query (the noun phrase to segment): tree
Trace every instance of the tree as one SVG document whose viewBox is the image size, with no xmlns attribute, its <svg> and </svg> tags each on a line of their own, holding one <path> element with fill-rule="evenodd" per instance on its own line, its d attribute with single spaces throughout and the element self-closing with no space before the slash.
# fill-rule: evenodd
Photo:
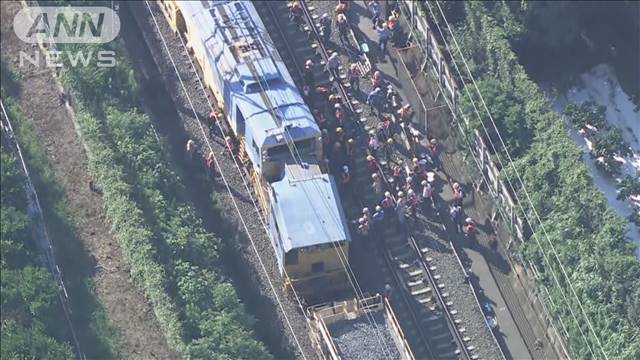
<svg viewBox="0 0 640 360">
<path fill-rule="evenodd" d="M 41 324 L 35 323 L 30 327 L 25 327 L 12 320 L 3 320 L 1 331 L 1 335 L 0 357 L 3 359 L 73 359 L 73 354 L 69 345 L 65 343 L 61 343 L 46 335 Z"/>
<path fill-rule="evenodd" d="M 1 181 L 0 194 L 1 192 L 0 202 L 2 205 L 11 204 L 14 206 L 18 206 L 22 209 L 24 209 L 25 199 L 25 194 L 22 186 L 24 179 L 19 169 L 15 158 L 4 151 L 4 147 L 3 150 L 0 154 L 1 178 L 0 183 Z"/>
<path fill-rule="evenodd" d="M 630 148 L 624 141 L 622 137 L 622 132 L 618 129 L 607 129 L 609 130 L 598 132 L 595 136 L 591 153 L 592 156 L 598 159 L 598 163 L 608 174 L 619 174 L 621 163 L 615 159 L 615 156 L 621 157 L 631 155 L 632 153 Z"/>
<path fill-rule="evenodd" d="M 620 182 L 617 186 L 618 192 L 617 199 L 622 200 L 626 199 L 632 196 L 636 196 L 640 195 L 640 180 L 638 177 L 634 177 L 629 175 L 625 175 L 625 176 Z"/>
<path fill-rule="evenodd" d="M 575 104 L 568 105 L 564 112 L 565 116 L 567 116 L 570 122 L 574 124 L 579 129 L 583 129 L 587 127 L 587 125 L 600 129 L 604 129 L 606 124 L 605 119 L 606 106 L 598 106 L 593 102 L 587 102 L 579 105 Z"/>
<path fill-rule="evenodd" d="M 473 127 L 486 137 L 485 126 L 490 141 L 494 143 L 498 152 L 503 152 L 498 132 L 505 142 L 511 155 L 520 156 L 530 145 L 533 137 L 533 133 L 526 107 L 528 106 L 512 83 L 493 78 L 478 80 L 478 86 L 495 122 L 497 128 L 497 132 L 482 106 L 477 112 L 473 105 L 474 102 L 477 108 L 481 103 L 478 98 L 474 98 L 472 103 L 468 96 L 463 96 L 460 103 L 462 111 Z"/>
<path fill-rule="evenodd" d="M 47 271 L 40 267 L 28 266 L 18 270 L 7 270 L 3 271 L 2 282 L 2 300 L 1 304 L 3 313 L 11 313 L 15 314 L 17 318 L 27 319 L 31 317 L 40 318 L 49 316 L 50 308 L 55 304 L 57 297 L 57 288 L 50 275 Z"/>
</svg>

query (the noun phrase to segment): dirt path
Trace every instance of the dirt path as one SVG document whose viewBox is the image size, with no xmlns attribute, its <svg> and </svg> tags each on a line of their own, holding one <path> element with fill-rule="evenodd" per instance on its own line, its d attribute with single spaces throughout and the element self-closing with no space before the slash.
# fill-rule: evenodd
<svg viewBox="0 0 640 360">
<path fill-rule="evenodd" d="M 23 50 L 31 55 L 39 48 L 20 41 L 15 35 L 12 29 L 13 17 L 21 7 L 20 3 L 7 1 L 1 3 L 2 35 L 1 52 L 4 59 L 14 65 L 22 75 L 21 88 L 19 102 L 27 117 L 32 120 L 35 132 L 44 147 L 58 182 L 64 190 L 78 231 L 78 236 L 95 265 L 93 278 L 96 295 L 105 308 L 107 315 L 120 334 L 123 355 L 127 358 L 135 357 L 164 359 L 177 357 L 169 348 L 163 336 L 158 322 L 149 303 L 142 292 L 129 280 L 129 269 L 122 257 L 118 243 L 109 232 L 109 226 L 106 222 L 101 198 L 89 191 L 87 184 L 88 174 L 86 154 L 74 127 L 72 118 L 62 103 L 51 72 L 34 66 L 18 67 L 18 53 Z"/>
</svg>

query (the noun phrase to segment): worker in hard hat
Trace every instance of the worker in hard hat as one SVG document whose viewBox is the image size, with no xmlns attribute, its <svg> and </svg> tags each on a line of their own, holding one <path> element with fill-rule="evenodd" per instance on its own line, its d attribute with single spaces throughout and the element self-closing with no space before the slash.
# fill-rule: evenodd
<svg viewBox="0 0 640 360">
<path fill-rule="evenodd" d="M 330 16 L 326 13 L 325 13 L 321 16 L 320 21 L 320 34 L 324 43 L 327 44 L 330 42 L 330 37 L 332 30 L 332 20 Z"/>
<path fill-rule="evenodd" d="M 336 17 L 336 22 L 339 33 L 339 38 L 342 45 L 345 46 L 350 44 L 349 37 L 349 33 L 350 29 L 349 24 L 347 18 L 344 13 L 338 13 Z"/>
<path fill-rule="evenodd" d="M 303 18 L 303 10 L 300 1 L 294 1 L 290 3 L 289 16 L 290 20 L 299 28 L 301 27 L 304 21 Z"/>
<path fill-rule="evenodd" d="M 378 165 L 376 160 L 374 156 L 372 155 L 368 155 L 366 158 L 367 162 L 367 166 L 369 170 L 370 173 L 374 173 L 378 172 Z"/>
<path fill-rule="evenodd" d="M 217 175 L 216 171 L 216 167 L 215 156 L 213 151 L 210 151 L 206 159 L 206 164 L 207 170 L 209 177 L 213 180 Z"/>
<path fill-rule="evenodd" d="M 338 53 L 334 51 L 329 57 L 327 60 L 326 68 L 330 75 L 330 81 L 334 81 L 334 79 L 338 79 L 339 77 L 339 68 L 341 65 L 341 61 Z"/>
<path fill-rule="evenodd" d="M 399 224 L 400 230 L 405 231 L 406 220 L 407 202 L 403 191 L 399 191 L 397 194 L 396 206 L 395 210 Z"/>
<path fill-rule="evenodd" d="M 185 149 L 186 151 L 186 158 L 188 162 L 189 162 L 193 161 L 195 152 L 196 150 L 195 146 L 195 142 L 191 139 L 188 139 Z"/>
<path fill-rule="evenodd" d="M 376 194 L 378 198 L 382 197 L 384 189 L 384 185 L 383 181 L 381 177 L 378 173 L 374 173 L 371 175 L 372 179 L 372 184 L 371 186 Z"/>
<path fill-rule="evenodd" d="M 353 92 L 354 91 L 360 91 L 360 79 L 362 75 L 357 63 L 353 63 L 349 65 L 348 77 L 350 86 Z"/>
<path fill-rule="evenodd" d="M 346 142 L 345 149 L 346 156 L 349 163 L 350 165 L 353 161 L 355 152 L 355 143 L 353 138 L 348 138 Z"/>
<path fill-rule="evenodd" d="M 234 159 L 237 149 L 237 147 L 234 141 L 230 136 L 226 136 L 225 139 L 225 147 L 223 151 L 221 152 L 230 158 Z"/>
</svg>

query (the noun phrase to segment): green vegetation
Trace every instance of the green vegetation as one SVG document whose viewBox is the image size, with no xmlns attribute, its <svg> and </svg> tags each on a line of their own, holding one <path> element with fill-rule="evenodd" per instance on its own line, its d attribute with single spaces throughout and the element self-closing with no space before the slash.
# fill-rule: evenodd
<svg viewBox="0 0 640 360">
<path fill-rule="evenodd" d="M 132 278 L 143 288 L 153 305 L 163 331 L 171 347 L 186 358 L 249 359 L 268 359 L 272 357 L 254 335 L 251 329 L 254 321 L 245 311 L 232 285 L 225 276 L 218 254 L 221 244 L 221 239 L 204 231 L 202 222 L 189 202 L 177 168 L 170 160 L 167 142 L 155 136 L 151 120 L 136 109 L 136 87 L 131 67 L 124 57 L 119 56 L 115 68 L 98 68 L 94 66 L 83 68 L 65 67 L 62 80 L 81 102 L 77 121 L 89 154 L 90 171 L 102 190 L 108 219 L 130 266 Z M 112 44 L 99 47 L 122 54 L 125 50 Z M 94 45 L 75 45 L 85 50 L 99 48 Z"/>
<path fill-rule="evenodd" d="M 14 171 L 13 158 L 5 162 L 7 155 L 3 152 L 2 173 L 2 202 L 20 204 L 21 208 L 2 208 L 2 291 L 3 297 L 2 358 L 66 358 L 71 335 L 55 295 L 58 289 L 48 273 L 33 262 L 37 255 L 30 232 L 26 230 L 30 221 L 23 213 L 26 201 L 22 187 L 10 185 L 22 182 L 22 177 L 18 180 Z M 2 61 L 2 95 L 4 104 L 21 146 L 23 155 L 29 169 L 31 180 L 38 194 L 49 236 L 55 247 L 57 263 L 62 270 L 73 313 L 71 318 L 84 354 L 89 358 L 119 358 L 117 335 L 107 320 L 102 307 L 97 301 L 91 288 L 89 259 L 76 236 L 76 231 L 67 208 L 64 194 L 56 182 L 43 148 L 33 132 L 30 122 L 22 112 L 13 96 L 18 96 L 20 87 L 20 76 L 9 64 Z M 32 303 L 29 307 L 33 309 L 43 309 L 45 318 L 39 318 L 26 328 L 21 317 L 19 321 L 10 316 L 5 319 L 5 299 L 12 308 L 18 304 Z M 43 305 L 49 300 L 53 301 L 50 308 Z M 8 269 L 21 269 L 25 269 L 24 274 L 16 270 L 4 271 Z M 66 341 L 62 346 L 56 341 Z M 16 296 L 22 300 L 15 303 Z M 55 315 L 48 314 L 55 310 Z M 5 294 L 11 294 L 11 299 Z M 37 300 L 32 297 L 38 295 Z"/>
<path fill-rule="evenodd" d="M 566 108 L 564 113 L 572 124 L 573 123 L 578 129 L 584 129 L 588 126 L 594 127 L 597 129 L 602 129 L 606 126 L 605 117 L 606 107 L 602 106 L 598 106 L 593 102 L 587 102 L 579 105 L 575 104 L 569 104 Z"/>
<path fill-rule="evenodd" d="M 0 282 L 2 295 L 1 306 L 2 317 L 1 334 L 1 348 L 0 353 L 2 358 L 69 358 L 73 356 L 71 346 L 57 336 L 55 326 L 57 321 L 64 321 L 60 315 L 56 284 L 47 270 L 34 262 L 38 255 L 37 249 L 31 234 L 31 226 L 26 207 L 27 198 L 23 188 L 23 178 L 15 158 L 7 152 L 3 144 L 0 155 L 2 188 L 1 201 L 1 231 L 0 235 L 2 260 L 1 267 L 2 276 Z"/>
<path fill-rule="evenodd" d="M 553 6 L 575 8 L 568 4 L 525 2 L 468 2 L 447 7 L 447 19 L 461 19 L 453 25 L 455 34 L 486 102 L 515 161 L 515 166 L 523 179 L 535 210 L 540 215 L 544 230 L 540 226 L 522 187 L 514 185 L 534 234 L 521 248 L 522 257 L 537 266 L 555 304 L 547 302 L 554 315 L 561 319 L 568 333 L 567 339 L 572 357 L 586 359 L 603 357 L 595 333 L 602 344 L 602 349 L 610 359 L 640 359 L 640 261 L 634 254 L 635 246 L 625 239 L 625 222 L 609 208 L 604 197 L 593 184 L 589 171 L 583 163 L 581 152 L 568 136 L 562 116 L 554 113 L 537 86 L 528 76 L 510 42 L 529 30 L 529 24 L 522 22 L 522 11 L 546 10 L 553 11 Z M 558 27 L 572 26 L 574 12 L 568 11 L 563 15 L 547 21 Z M 470 120 L 476 117 L 469 100 L 463 94 L 460 107 Z M 621 149 L 608 149 L 616 134 L 608 133 L 600 140 L 602 147 L 615 152 Z M 575 32 L 568 35 L 556 28 L 547 36 L 540 36 L 541 40 L 567 35 L 575 39 Z M 503 171 L 502 177 L 518 182 L 513 171 L 507 166 Z M 562 275 L 560 261 L 577 296 L 578 301 Z M 593 326 L 593 332 L 583 316 L 581 306 Z M 462 60 L 456 54 L 455 59 L 463 70 Z M 559 261 L 554 256 L 550 243 L 556 249 Z M 558 275 L 559 286 L 552 276 L 552 272 Z M 471 126 L 478 128 L 479 122 L 475 119 Z M 489 119 L 482 119 L 491 128 Z M 609 26 L 603 22 L 598 27 Z M 578 320 L 573 320 L 572 311 Z"/>
<path fill-rule="evenodd" d="M 640 195 L 640 179 L 637 177 L 633 177 L 627 174 L 618 185 L 619 192 L 617 198 L 618 200 L 622 200 L 628 198 L 632 196 L 636 196 Z"/>
<path fill-rule="evenodd" d="M 622 137 L 622 133 L 619 129 L 608 126 L 605 120 L 605 115 L 606 107 L 602 106 L 596 106 L 593 102 L 588 102 L 580 105 L 572 104 L 566 107 L 565 114 L 570 122 L 580 129 L 587 132 L 587 135 L 592 135 L 593 146 L 590 152 L 591 156 L 597 159 L 596 164 L 602 168 L 607 173 L 611 175 L 618 175 L 622 164 L 615 157 L 629 156 L 633 153 Z M 589 129 L 588 126 L 595 127 L 596 129 Z"/>
</svg>

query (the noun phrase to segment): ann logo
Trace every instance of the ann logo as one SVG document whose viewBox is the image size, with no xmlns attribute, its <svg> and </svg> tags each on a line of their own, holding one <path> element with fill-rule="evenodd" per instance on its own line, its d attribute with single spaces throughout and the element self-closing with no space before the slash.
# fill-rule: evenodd
<svg viewBox="0 0 640 360">
<path fill-rule="evenodd" d="M 21 40 L 31 43 L 43 42 L 64 43 L 105 43 L 114 40 L 120 29 L 120 21 L 117 13 L 107 7 L 30 7 L 19 10 L 14 19 L 14 31 Z"/>
<path fill-rule="evenodd" d="M 87 28 L 89 28 L 93 37 L 98 37 L 101 35 L 105 17 L 105 13 L 98 14 L 97 25 L 94 21 L 91 14 L 87 13 L 75 13 L 70 14 L 62 13 L 56 13 L 55 24 L 52 34 L 54 38 L 59 37 L 61 30 L 65 32 L 64 36 L 71 37 L 83 37 Z M 27 34 L 28 37 L 32 37 L 35 34 L 47 34 L 51 28 L 49 20 L 49 13 L 39 13 L 34 21 Z M 72 17 L 71 21 L 67 18 L 71 15 Z"/>
</svg>

